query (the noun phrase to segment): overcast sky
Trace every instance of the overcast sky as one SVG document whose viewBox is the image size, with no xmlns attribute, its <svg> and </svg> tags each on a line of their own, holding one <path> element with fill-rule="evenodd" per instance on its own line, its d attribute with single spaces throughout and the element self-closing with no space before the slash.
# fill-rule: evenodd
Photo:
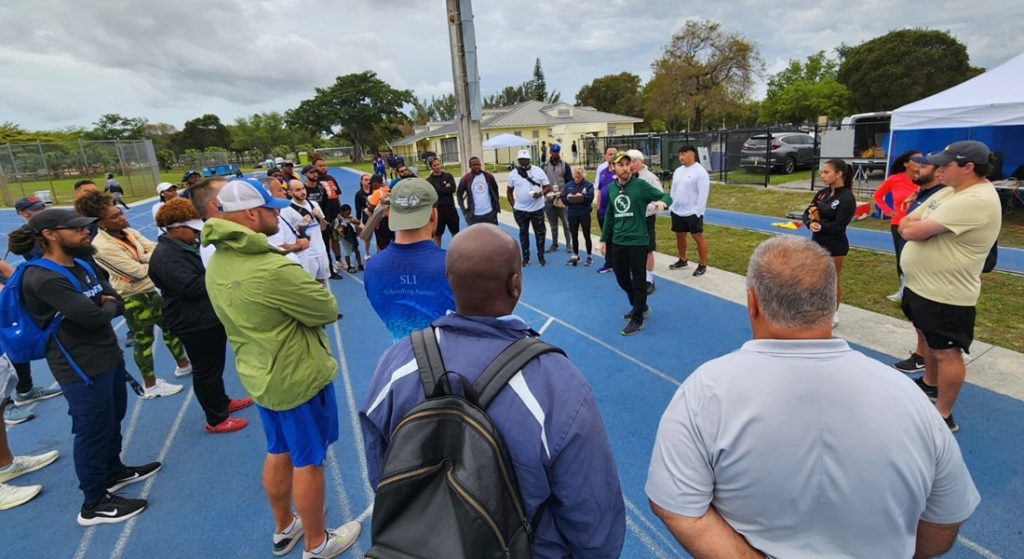
<svg viewBox="0 0 1024 559">
<path fill-rule="evenodd" d="M 0 20 L 6 23 L 0 37 L 0 121 L 11 121 L 31 130 L 90 125 L 103 113 L 117 113 L 181 127 L 186 120 L 208 113 L 218 114 L 225 123 L 259 111 L 286 111 L 339 75 L 371 69 L 394 87 L 412 89 L 420 98 L 452 91 L 445 1 L 441 0 L 255 0 L 3 0 L 0 4 Z M 1020 0 L 958 1 L 856 0 L 683 2 L 679 0 L 546 0 L 538 3 L 491 0 L 473 0 L 482 90 L 485 95 L 530 78 L 535 58 L 540 57 L 549 87 L 571 103 L 580 87 L 599 76 L 629 70 L 648 80 L 651 63 L 687 19 L 711 19 L 757 43 L 769 74 L 783 68 L 789 59 L 801 59 L 819 50 L 831 51 L 841 43 L 856 44 L 894 29 L 913 27 L 947 30 L 966 45 L 973 65 L 991 68 L 1024 51 L 1024 3 Z M 763 83 L 754 94 L 763 95 Z"/>
</svg>

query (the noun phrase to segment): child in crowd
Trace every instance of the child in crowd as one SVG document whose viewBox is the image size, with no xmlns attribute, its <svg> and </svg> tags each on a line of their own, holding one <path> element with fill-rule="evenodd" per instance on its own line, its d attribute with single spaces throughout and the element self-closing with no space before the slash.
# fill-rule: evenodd
<svg viewBox="0 0 1024 559">
<path fill-rule="evenodd" d="M 359 249 L 358 239 L 358 235 L 362 230 L 362 224 L 359 219 L 353 216 L 351 206 L 347 204 L 343 204 L 340 208 L 340 213 L 332 225 L 335 237 L 340 243 L 344 257 L 344 261 L 347 268 L 347 272 L 351 274 L 356 272 L 356 268 L 352 266 L 350 259 L 354 254 L 358 267 L 358 271 L 363 271 L 364 267 Z"/>
</svg>

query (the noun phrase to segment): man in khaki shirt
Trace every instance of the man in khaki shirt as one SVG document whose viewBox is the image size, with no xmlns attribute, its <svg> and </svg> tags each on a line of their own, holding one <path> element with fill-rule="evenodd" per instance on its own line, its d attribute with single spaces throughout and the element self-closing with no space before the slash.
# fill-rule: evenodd
<svg viewBox="0 0 1024 559">
<path fill-rule="evenodd" d="M 900 222 L 899 232 L 907 241 L 900 263 L 905 273 L 906 289 L 902 305 L 904 313 L 914 324 L 919 339 L 925 342 L 925 374 L 915 382 L 936 402 L 936 407 L 953 433 L 959 429 L 952 416 L 952 407 L 965 379 L 966 374 L 962 352 L 969 350 L 973 337 L 977 301 L 981 290 L 980 276 L 986 258 L 999 233 L 1001 225 L 1001 207 L 995 188 L 985 177 L 991 166 L 989 148 L 981 142 L 967 140 L 950 144 L 942 151 L 929 156 L 929 162 L 937 166 L 948 188 L 938 193 Z"/>
</svg>

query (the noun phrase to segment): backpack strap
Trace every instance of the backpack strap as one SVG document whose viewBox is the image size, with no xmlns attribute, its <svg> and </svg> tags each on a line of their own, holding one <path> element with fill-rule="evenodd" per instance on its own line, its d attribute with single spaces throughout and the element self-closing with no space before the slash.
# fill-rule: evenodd
<svg viewBox="0 0 1024 559">
<path fill-rule="evenodd" d="M 68 280 L 76 291 L 81 291 L 82 288 L 80 280 L 64 266 L 45 258 L 40 258 L 22 263 L 27 266 L 37 266 L 52 271 L 61 275 Z M 91 267 L 78 259 L 74 260 L 94 276 L 94 272 Z"/>
<path fill-rule="evenodd" d="M 555 352 L 566 355 L 562 349 L 541 341 L 537 337 L 527 336 L 510 344 L 492 361 L 474 384 L 473 389 L 478 396 L 476 404 L 485 411 L 493 399 L 515 375 L 519 373 L 526 364 L 542 354 Z"/>
<path fill-rule="evenodd" d="M 411 333 L 412 348 L 419 370 L 420 377 L 426 398 L 430 399 L 440 394 L 450 393 L 450 388 L 445 375 L 447 371 L 441 356 L 433 326 L 429 326 Z M 444 392 L 438 392 L 439 384 Z"/>
</svg>

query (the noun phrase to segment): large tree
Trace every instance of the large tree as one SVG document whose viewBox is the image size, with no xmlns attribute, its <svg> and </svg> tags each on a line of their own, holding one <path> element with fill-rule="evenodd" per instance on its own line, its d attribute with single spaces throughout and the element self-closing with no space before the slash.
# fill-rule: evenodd
<svg viewBox="0 0 1024 559">
<path fill-rule="evenodd" d="M 370 146 L 399 135 L 397 125 L 408 118 L 401 111 L 403 105 L 414 102 L 412 91 L 395 89 L 377 77 L 374 71 L 365 72 L 337 77 L 334 84 L 326 88 L 316 88 L 316 94 L 313 98 L 301 101 L 298 107 L 287 112 L 285 118 L 289 125 L 302 127 L 319 134 L 336 135 L 351 142 L 353 146 L 353 161 L 362 161 L 364 146 Z"/>
<path fill-rule="evenodd" d="M 983 69 L 971 67 L 966 47 L 946 31 L 919 29 L 904 29 L 891 32 L 855 46 L 840 45 L 837 49 L 841 59 L 836 79 L 849 90 L 851 109 L 856 112 L 891 110 L 947 89 L 980 73 Z"/>
<path fill-rule="evenodd" d="M 761 106 L 760 123 L 797 123 L 812 122 L 820 115 L 826 115 L 834 118 L 847 114 L 849 92 L 836 78 L 838 62 L 827 57 L 823 50 L 807 57 L 806 61 L 791 60 L 786 68 L 769 78 L 766 96 Z"/>
<path fill-rule="evenodd" d="M 284 116 L 277 112 L 265 112 L 237 118 L 228 128 L 231 140 L 230 149 L 236 152 L 248 152 L 252 150 L 258 151 L 261 157 L 267 157 L 271 156 L 275 146 L 288 146 L 287 152 L 298 152 L 298 146 L 315 142 L 316 136 L 304 128 L 287 126 Z"/>
<path fill-rule="evenodd" d="M 530 82 L 532 91 L 532 99 L 539 101 L 546 101 L 548 97 L 546 82 L 543 70 L 542 70 L 540 58 L 536 58 L 533 73 L 533 78 Z"/>
<path fill-rule="evenodd" d="M 130 117 L 112 113 L 103 115 L 94 123 L 94 127 L 88 134 L 91 139 L 100 140 L 122 140 L 139 139 L 143 137 L 143 130 L 147 123 L 146 118 Z"/>
<path fill-rule="evenodd" d="M 687 128 L 699 130 L 732 112 L 747 101 L 754 79 L 762 70 L 763 64 L 755 44 L 738 34 L 725 31 L 719 23 L 710 21 L 688 21 L 680 31 L 674 35 L 661 56 L 652 65 L 653 75 L 645 90 L 646 117 L 664 121 L 673 129 Z"/>
<path fill-rule="evenodd" d="M 228 130 L 216 114 L 206 114 L 200 117 L 187 121 L 183 129 L 176 137 L 176 151 L 181 152 L 187 149 L 192 149 L 201 151 L 211 146 L 230 146 L 230 135 Z"/>
<path fill-rule="evenodd" d="M 425 124 L 431 121 L 450 121 L 456 118 L 457 110 L 457 104 L 454 94 L 445 94 L 438 97 L 432 96 L 429 100 L 425 99 L 413 99 L 412 103 L 412 121 L 416 124 Z"/>
<path fill-rule="evenodd" d="M 643 108 L 641 79 L 638 75 L 628 72 L 607 75 L 596 78 L 589 84 L 582 86 L 576 96 L 576 105 L 581 106 L 590 106 L 601 111 L 630 116 L 638 117 L 643 115 Z"/>
</svg>

